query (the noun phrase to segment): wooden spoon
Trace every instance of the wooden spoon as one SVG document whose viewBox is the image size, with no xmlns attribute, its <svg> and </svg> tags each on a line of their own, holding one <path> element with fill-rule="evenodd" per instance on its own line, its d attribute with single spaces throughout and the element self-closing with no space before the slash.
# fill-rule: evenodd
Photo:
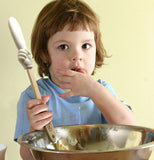
<svg viewBox="0 0 154 160">
<path fill-rule="evenodd" d="M 17 48 L 19 52 L 18 53 L 18 59 L 19 61 L 27 71 L 29 79 L 31 83 L 36 100 L 37 99 L 41 99 L 41 95 L 39 91 L 38 86 L 35 79 L 32 68 L 32 56 L 31 52 L 27 49 L 25 41 L 23 36 L 22 31 L 19 24 L 15 18 L 14 17 L 10 17 L 8 22 L 10 31 L 15 43 Z M 49 122 L 45 127 L 45 129 L 52 142 L 54 142 L 56 141 L 55 130 L 53 125 L 52 122 Z"/>
</svg>

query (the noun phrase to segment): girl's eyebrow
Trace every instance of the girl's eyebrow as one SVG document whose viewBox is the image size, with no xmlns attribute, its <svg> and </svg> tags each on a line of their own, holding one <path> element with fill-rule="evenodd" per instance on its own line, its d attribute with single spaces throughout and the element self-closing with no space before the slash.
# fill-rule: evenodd
<svg viewBox="0 0 154 160">
<path fill-rule="evenodd" d="M 56 41 L 52 43 L 54 44 L 61 43 L 70 43 L 72 42 L 68 40 L 64 40 L 63 39 L 59 40 Z M 94 43 L 96 41 L 93 39 L 85 39 L 80 42 L 82 43 L 88 43 L 86 42 Z"/>
<path fill-rule="evenodd" d="M 58 40 L 54 42 L 54 44 L 59 43 L 69 43 L 71 42 L 66 40 L 60 39 L 62 40 Z"/>
<path fill-rule="evenodd" d="M 94 42 L 96 40 L 92 39 L 86 39 L 81 41 L 82 43 L 89 42 Z"/>
</svg>

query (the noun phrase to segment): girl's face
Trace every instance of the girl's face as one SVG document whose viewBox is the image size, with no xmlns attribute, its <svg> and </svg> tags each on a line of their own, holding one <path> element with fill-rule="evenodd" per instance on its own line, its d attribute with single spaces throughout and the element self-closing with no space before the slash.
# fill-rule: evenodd
<svg viewBox="0 0 154 160">
<path fill-rule="evenodd" d="M 57 32 L 52 36 L 50 37 L 47 45 L 48 51 L 51 61 L 51 65 L 49 69 L 51 79 L 54 83 L 58 85 L 60 82 L 58 78 L 57 70 L 64 69 L 79 71 L 77 70 L 83 70 L 89 74 L 90 76 L 94 70 L 95 66 L 96 50 L 96 46 L 94 37 L 94 33 L 89 30 L 84 30 L 70 31 L 68 30 L 68 26 L 66 25 L 62 31 Z"/>
</svg>

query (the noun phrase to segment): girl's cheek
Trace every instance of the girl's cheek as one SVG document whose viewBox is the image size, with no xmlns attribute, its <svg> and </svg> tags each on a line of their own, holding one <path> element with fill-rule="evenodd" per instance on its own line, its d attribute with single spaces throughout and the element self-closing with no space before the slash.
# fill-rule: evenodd
<svg viewBox="0 0 154 160">
<path fill-rule="evenodd" d="M 68 62 L 66 60 L 62 59 L 63 60 L 60 59 L 54 63 L 55 68 L 57 69 L 68 68 Z"/>
</svg>

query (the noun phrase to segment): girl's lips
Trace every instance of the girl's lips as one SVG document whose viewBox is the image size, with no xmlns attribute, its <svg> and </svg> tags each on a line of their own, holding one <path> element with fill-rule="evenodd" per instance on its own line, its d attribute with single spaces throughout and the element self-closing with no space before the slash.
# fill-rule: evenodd
<svg viewBox="0 0 154 160">
<path fill-rule="evenodd" d="M 74 67 L 70 70 L 77 71 L 77 72 L 81 70 L 83 69 L 80 67 Z"/>
</svg>

